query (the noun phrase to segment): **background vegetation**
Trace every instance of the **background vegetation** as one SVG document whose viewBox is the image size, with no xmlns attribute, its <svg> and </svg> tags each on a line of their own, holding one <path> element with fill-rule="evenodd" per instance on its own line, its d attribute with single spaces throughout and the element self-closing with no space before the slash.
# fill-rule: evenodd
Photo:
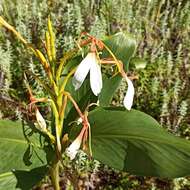
<svg viewBox="0 0 190 190">
<path fill-rule="evenodd" d="M 130 67 L 130 73 L 138 75 L 139 79 L 135 81 L 136 90 L 135 103 L 134 108 L 141 110 L 151 115 L 156 119 L 169 131 L 189 139 L 190 137 L 190 93 L 189 89 L 190 85 L 190 0 L 78 0 L 0 0 L 0 14 L 10 23 L 16 27 L 16 29 L 32 43 L 39 47 L 43 45 L 42 40 L 44 36 L 48 16 L 51 12 L 52 19 L 56 30 L 57 44 L 57 48 L 59 48 L 58 57 L 64 51 L 74 46 L 76 37 L 83 31 L 87 31 L 93 35 L 100 37 L 120 31 L 125 31 L 134 35 L 137 40 L 138 45 L 135 57 L 132 59 Z M 4 33 L 0 32 L 0 118 L 20 119 L 21 115 L 21 111 L 19 107 L 19 101 L 23 101 L 27 98 L 25 88 L 23 84 L 23 74 L 24 70 L 38 70 L 42 72 L 40 66 L 32 55 L 28 58 L 28 52 L 21 43 L 16 40 L 14 36 L 8 32 Z M 81 159 L 78 164 L 78 168 L 73 168 L 81 183 L 81 187 L 95 189 L 164 189 L 168 190 L 173 189 L 190 189 L 190 180 L 183 178 L 172 180 L 138 177 L 116 171 L 101 165 L 96 162 L 88 161 Z M 33 80 L 33 87 L 38 95 L 43 95 L 39 86 Z M 122 96 L 115 96 L 113 103 L 118 104 L 122 103 Z M 122 95 L 126 87 L 124 82 L 122 86 L 117 92 Z"/>
</svg>

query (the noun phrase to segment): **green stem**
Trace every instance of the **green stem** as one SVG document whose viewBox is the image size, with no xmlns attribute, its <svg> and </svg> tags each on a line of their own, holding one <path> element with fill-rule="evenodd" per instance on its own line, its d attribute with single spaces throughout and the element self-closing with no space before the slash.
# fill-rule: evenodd
<svg viewBox="0 0 190 190">
<path fill-rule="evenodd" d="M 57 162 L 53 164 L 51 170 L 50 168 L 50 172 L 52 184 L 54 188 L 54 190 L 60 190 L 59 181 L 59 162 Z"/>
</svg>

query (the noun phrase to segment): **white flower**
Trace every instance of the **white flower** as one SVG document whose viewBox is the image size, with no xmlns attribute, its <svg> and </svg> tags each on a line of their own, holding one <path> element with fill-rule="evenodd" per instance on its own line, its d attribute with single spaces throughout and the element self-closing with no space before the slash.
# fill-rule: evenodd
<svg viewBox="0 0 190 190">
<path fill-rule="evenodd" d="M 85 130 L 85 128 L 83 128 L 78 136 L 71 144 L 66 150 L 66 155 L 69 156 L 72 161 L 76 156 L 76 154 L 77 154 L 82 142 L 83 137 Z"/>
<path fill-rule="evenodd" d="M 124 98 L 124 105 L 127 110 L 130 110 L 132 106 L 133 102 L 134 94 L 134 87 L 132 81 L 126 76 L 125 78 L 127 82 L 128 86 L 128 88 L 126 94 Z"/>
<path fill-rule="evenodd" d="M 72 81 L 75 88 L 75 90 L 79 89 L 84 81 L 88 73 L 89 71 L 90 73 L 90 84 L 92 91 L 96 96 L 101 92 L 102 86 L 102 79 L 101 68 L 96 57 L 96 53 L 95 52 L 91 52 L 87 54 L 87 55 L 82 61 L 79 65 L 75 73 Z"/>
<path fill-rule="evenodd" d="M 40 131 L 45 132 L 47 130 L 46 127 L 46 123 L 43 117 L 39 111 L 40 110 L 36 109 L 36 114 L 35 112 L 36 116 L 36 119 L 39 127 L 38 128 Z"/>
</svg>

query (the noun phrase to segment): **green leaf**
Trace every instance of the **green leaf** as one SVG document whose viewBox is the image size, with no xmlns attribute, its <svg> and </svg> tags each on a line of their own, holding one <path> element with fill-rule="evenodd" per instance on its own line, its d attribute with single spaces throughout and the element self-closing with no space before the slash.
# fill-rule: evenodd
<svg viewBox="0 0 190 190">
<path fill-rule="evenodd" d="M 110 103 L 112 99 L 115 92 L 119 86 L 120 83 L 122 78 L 120 75 L 120 74 L 117 75 L 113 77 L 109 78 L 108 79 L 105 75 L 103 82 L 103 87 L 101 93 L 99 97 L 99 102 L 100 106 L 109 106 Z"/>
<path fill-rule="evenodd" d="M 136 46 L 136 42 L 135 40 L 131 35 L 121 32 L 117 33 L 117 34 L 110 36 L 103 40 L 107 47 L 108 46 L 118 59 L 122 61 L 124 63 L 125 69 L 128 67 L 128 64 L 135 51 Z M 72 95 L 80 106 L 82 106 L 82 110 L 84 110 L 89 102 L 96 102 L 97 99 L 94 97 L 90 88 L 89 80 L 86 80 L 78 91 L 75 91 L 71 81 L 71 79 L 66 88 Z M 103 87 L 99 98 L 101 107 L 102 106 L 107 106 L 109 105 L 111 100 L 121 81 L 122 78 L 119 74 L 115 76 L 108 78 L 105 76 L 103 83 Z M 79 64 L 82 59 L 82 57 L 81 56 L 77 56 L 69 61 L 65 67 L 63 73 L 61 74 L 66 74 L 70 69 Z M 71 109 L 72 105 L 70 104 L 67 108 L 67 112 L 71 111 L 71 114 L 70 112 L 70 117 L 69 121 L 71 121 L 76 118 L 77 114 L 73 107 L 72 110 Z M 110 57 L 110 55 L 107 50 L 106 51 L 104 47 L 101 57 Z"/>
<path fill-rule="evenodd" d="M 17 182 L 16 178 L 12 172 L 8 172 L 6 173 L 0 174 L 0 189 L 3 190 L 7 190 L 5 189 L 10 190 L 15 190 L 16 188 L 15 189 Z"/>
<path fill-rule="evenodd" d="M 42 167 L 31 169 L 33 170 L 27 171 L 21 170 L 17 170 L 12 172 L 8 172 L 6 173 L 0 174 L 0 189 L 3 190 L 3 189 L 14 190 L 17 188 L 24 190 L 28 190 L 31 189 L 42 180 L 47 173 L 48 172 L 48 168 L 46 166 L 42 166 Z"/>
<path fill-rule="evenodd" d="M 23 190 L 28 190 L 33 188 L 31 187 L 33 187 L 41 181 L 47 173 L 48 172 L 48 168 L 46 166 L 42 166 L 42 167 L 35 168 L 29 171 L 19 170 L 17 170 L 13 172 L 17 180 L 17 182 L 16 187 L 17 187 Z"/>
<path fill-rule="evenodd" d="M 91 103 L 93 103 L 97 101 L 97 97 L 92 93 L 90 86 L 89 80 L 87 78 L 84 82 L 81 87 L 77 90 L 75 90 L 73 85 L 72 84 L 72 78 L 71 78 L 68 83 L 66 87 L 66 91 L 70 92 L 70 93 L 80 108 L 82 112 L 84 111 L 87 106 Z M 67 130 L 69 123 L 70 123 L 80 117 L 70 100 L 68 100 L 68 104 L 67 105 L 65 114 L 66 118 L 65 122 L 64 123 L 64 130 Z"/>
<path fill-rule="evenodd" d="M 170 134 L 160 127 L 160 126 L 153 118 L 146 114 L 135 110 L 127 111 L 122 108 L 99 108 L 89 113 L 89 118 L 91 126 L 92 136 L 92 152 L 94 158 L 114 168 L 126 171 L 136 175 L 165 177 L 172 178 L 190 175 L 190 142 Z"/>
<path fill-rule="evenodd" d="M 117 58 L 118 59 L 122 61 L 124 65 L 125 70 L 129 70 L 128 69 L 129 62 L 135 51 L 136 47 L 136 41 L 130 34 L 122 33 L 124 32 L 120 32 L 108 37 L 104 40 L 103 41 L 106 45 L 106 46 L 110 48 L 110 49 L 114 54 Z M 102 53 L 102 57 L 111 57 L 107 50 L 106 51 L 104 47 L 104 49 Z"/>
<path fill-rule="evenodd" d="M 12 170 L 13 169 L 21 169 L 19 170 L 33 168 L 38 166 L 43 165 L 46 163 L 45 154 L 44 156 L 43 151 L 38 139 L 33 138 L 30 147 L 31 150 L 29 151 L 29 145 L 25 138 L 24 137 L 21 123 L 19 122 L 14 122 L 6 120 L 1 120 L 0 123 L 0 172 L 8 172 Z M 31 164 L 27 163 L 31 162 Z"/>
<path fill-rule="evenodd" d="M 66 76 L 70 71 L 71 70 L 75 67 L 77 67 L 83 59 L 84 58 L 80 55 L 77 56 L 69 60 L 66 64 L 65 66 L 64 64 L 64 68 L 62 72 L 62 76 Z"/>
<path fill-rule="evenodd" d="M 89 79 L 86 79 L 82 85 L 78 90 L 75 90 L 73 85 L 72 82 L 72 77 L 71 77 L 68 82 L 65 89 L 67 91 L 71 94 L 73 98 L 79 106 L 82 111 L 84 111 L 88 104 L 92 103 L 97 101 L 97 97 L 93 95 L 90 85 Z M 66 126 L 64 127 L 67 127 L 68 123 L 72 122 L 74 120 L 79 116 L 76 110 L 70 100 L 68 100 L 68 102 L 65 113 L 66 121 Z M 83 58 L 81 57 L 83 56 L 78 56 L 68 61 L 68 62 L 65 66 L 63 71 L 62 74 L 63 76 L 68 74 L 70 70 L 71 70 L 78 65 L 79 65 Z M 64 80 L 64 77 L 63 78 Z"/>
<path fill-rule="evenodd" d="M 27 137 L 29 141 L 30 138 L 30 144 L 27 142 L 23 134 L 23 130 L 22 125 L 20 122 L 14 122 L 6 120 L 0 120 L 0 187 L 4 186 L 6 179 L 12 180 L 15 184 L 15 180 L 14 177 L 9 173 L 14 170 L 16 174 L 17 172 L 18 174 L 17 170 L 23 170 L 23 172 L 25 172 L 31 169 L 33 169 L 37 167 L 44 166 L 46 163 L 46 156 L 39 142 L 39 136 L 36 134 L 32 134 L 33 132 L 28 128 L 26 132 L 25 130 L 25 134 Z M 3 189 L 7 189 L 8 188 L 3 188 Z M 3 180 L 1 179 L 5 179 L 5 181 Z M 10 183 L 11 187 L 12 183 Z"/>
<path fill-rule="evenodd" d="M 129 62 L 135 51 L 136 47 L 136 42 L 134 38 L 131 35 L 123 33 L 124 32 L 120 32 L 116 34 L 106 38 L 106 39 L 102 41 L 109 47 L 116 57 L 124 63 L 124 66 L 125 70 L 129 70 L 128 69 Z M 109 78 L 105 76 L 103 82 L 103 87 L 99 98 L 99 102 L 101 106 L 109 106 L 115 92 L 118 88 L 122 79 L 122 78 L 119 73 L 118 75 Z M 104 49 L 102 53 L 101 57 L 105 58 L 111 56 L 108 52 L 108 51 Z"/>
</svg>

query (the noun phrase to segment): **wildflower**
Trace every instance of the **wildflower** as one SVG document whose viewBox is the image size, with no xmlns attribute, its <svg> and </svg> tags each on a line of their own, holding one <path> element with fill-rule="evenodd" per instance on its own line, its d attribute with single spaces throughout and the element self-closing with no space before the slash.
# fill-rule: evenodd
<svg viewBox="0 0 190 190">
<path fill-rule="evenodd" d="M 36 111 L 35 115 L 36 113 L 36 118 L 39 128 L 40 131 L 45 132 L 47 131 L 46 127 L 46 123 L 43 117 L 37 108 L 36 107 Z"/>
<path fill-rule="evenodd" d="M 134 94 L 134 87 L 132 81 L 126 76 L 125 75 L 126 82 L 127 80 L 128 88 L 126 94 L 124 98 L 124 105 L 127 110 L 130 110 L 132 106 L 133 102 Z"/>
<path fill-rule="evenodd" d="M 72 81 L 75 88 L 75 90 L 79 89 L 84 81 L 88 73 L 89 71 L 90 73 L 90 84 L 92 91 L 96 96 L 101 92 L 102 86 L 102 79 L 101 68 L 96 57 L 96 53 L 95 52 L 91 52 L 87 54 L 87 55 L 82 61 L 79 65 L 74 75 L 73 81 Z"/>
<path fill-rule="evenodd" d="M 71 160 L 73 160 L 78 152 L 79 149 L 81 145 L 85 131 L 86 131 L 86 129 L 84 126 L 80 133 L 77 137 L 72 143 L 66 150 L 66 155 L 70 157 Z"/>
</svg>

